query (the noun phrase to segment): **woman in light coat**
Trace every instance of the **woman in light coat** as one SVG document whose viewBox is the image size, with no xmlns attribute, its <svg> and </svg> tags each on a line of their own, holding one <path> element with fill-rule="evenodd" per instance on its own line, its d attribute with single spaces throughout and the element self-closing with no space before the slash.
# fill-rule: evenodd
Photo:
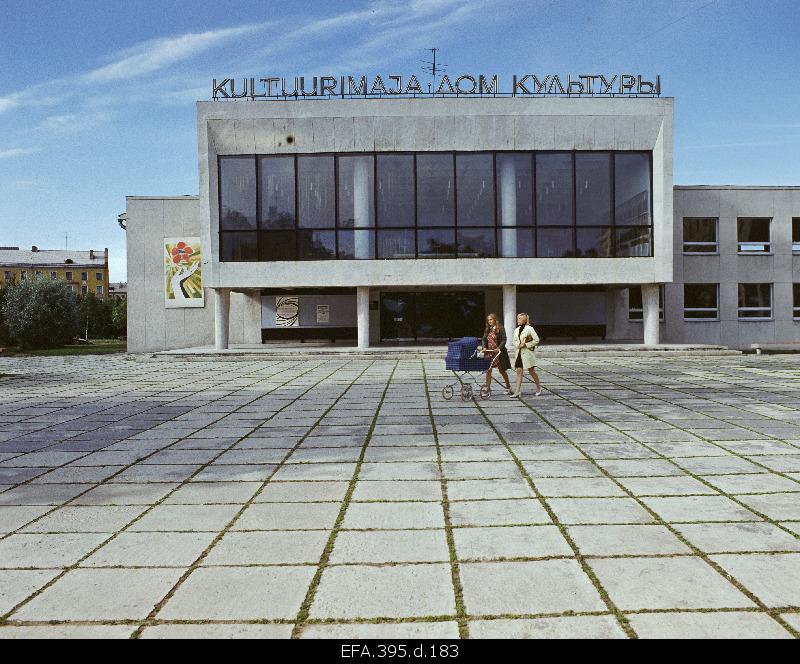
<svg viewBox="0 0 800 664">
<path fill-rule="evenodd" d="M 536 361 L 535 354 L 535 348 L 539 343 L 539 337 L 530 323 L 528 314 L 520 312 L 517 316 L 517 324 L 512 337 L 514 347 L 516 351 L 513 365 L 516 371 L 516 392 L 510 396 L 518 399 L 521 395 L 524 372 L 526 368 L 536 384 L 536 396 L 541 396 L 541 384 L 535 368 Z"/>
</svg>

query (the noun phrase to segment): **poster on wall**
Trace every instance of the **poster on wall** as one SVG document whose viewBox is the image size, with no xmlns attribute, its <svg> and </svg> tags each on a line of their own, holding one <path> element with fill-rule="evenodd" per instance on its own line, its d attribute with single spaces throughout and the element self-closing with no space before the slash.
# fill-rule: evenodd
<svg viewBox="0 0 800 664">
<path fill-rule="evenodd" d="M 295 327 L 299 326 L 299 298 L 295 296 L 278 296 L 276 299 L 276 326 L 281 327 Z"/>
<path fill-rule="evenodd" d="M 316 310 L 316 323 L 330 323 L 330 305 L 317 305 Z"/>
<path fill-rule="evenodd" d="M 182 237 L 178 238 L 164 238 L 164 277 L 165 307 L 170 308 L 204 307 L 204 295 L 202 279 L 202 257 L 201 242 L 199 237 Z"/>
</svg>

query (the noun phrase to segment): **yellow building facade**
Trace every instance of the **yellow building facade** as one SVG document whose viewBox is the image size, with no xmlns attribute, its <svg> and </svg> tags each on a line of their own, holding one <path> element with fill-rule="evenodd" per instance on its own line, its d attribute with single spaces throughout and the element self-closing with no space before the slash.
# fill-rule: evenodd
<svg viewBox="0 0 800 664">
<path fill-rule="evenodd" d="M 22 250 L 17 247 L 0 247 L 0 285 L 39 277 L 47 279 L 66 281 L 76 294 L 93 294 L 100 299 L 106 299 L 109 295 L 109 282 L 108 249 L 100 251 L 43 250 L 33 245 L 30 250 Z"/>
</svg>

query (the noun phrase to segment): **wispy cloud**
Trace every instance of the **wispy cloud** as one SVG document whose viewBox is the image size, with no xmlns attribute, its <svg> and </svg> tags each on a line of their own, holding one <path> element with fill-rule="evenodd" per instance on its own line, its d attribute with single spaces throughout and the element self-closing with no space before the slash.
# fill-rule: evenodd
<svg viewBox="0 0 800 664">
<path fill-rule="evenodd" d="M 112 83 L 126 81 L 150 73 L 158 72 L 178 63 L 195 57 L 244 35 L 253 34 L 266 28 L 271 23 L 257 23 L 201 32 L 192 32 L 174 36 L 143 41 L 110 55 L 107 63 L 83 73 L 78 73 L 39 83 L 0 97 L 0 114 L 19 109 L 36 106 L 55 106 L 86 92 L 80 87 L 90 83 Z"/>
<path fill-rule="evenodd" d="M 193 57 L 235 38 L 256 32 L 265 28 L 269 24 L 261 23 L 198 33 L 188 33 L 174 37 L 150 40 L 139 43 L 114 55 L 110 63 L 84 74 L 81 78 L 86 82 L 104 82 L 124 80 L 163 69 L 168 66 Z"/>
<path fill-rule="evenodd" d="M 8 149 L 0 150 L 0 159 L 4 159 L 33 154 L 40 151 L 40 148 L 36 147 L 30 147 L 26 148 L 12 148 Z"/>
<path fill-rule="evenodd" d="M 104 112 L 98 111 L 99 112 L 77 114 L 72 113 L 48 116 L 37 125 L 37 129 L 45 131 L 64 135 L 78 133 L 87 129 L 94 127 L 108 118 L 108 114 Z"/>
</svg>

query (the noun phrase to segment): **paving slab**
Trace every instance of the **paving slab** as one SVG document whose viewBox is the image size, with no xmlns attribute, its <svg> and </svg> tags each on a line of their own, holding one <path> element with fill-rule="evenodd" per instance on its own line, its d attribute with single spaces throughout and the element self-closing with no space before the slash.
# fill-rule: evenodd
<svg viewBox="0 0 800 664">
<path fill-rule="evenodd" d="M 26 533 L 104 533 L 111 534 L 120 530 L 147 510 L 147 506 L 65 506 L 54 510 L 26 526 L 20 532 Z"/>
<path fill-rule="evenodd" d="M 498 525 L 551 523 L 551 519 L 539 501 L 533 498 L 526 499 L 486 500 L 455 502 L 450 503 L 450 516 L 453 526 L 475 526 Z"/>
<path fill-rule="evenodd" d="M 472 616 L 517 614 L 560 613 L 571 611 L 604 611 L 606 607 L 599 594 L 579 564 L 573 560 L 545 560 L 541 561 L 463 563 L 460 567 L 467 613 Z"/>
<path fill-rule="evenodd" d="M 395 502 L 393 503 L 351 503 L 346 512 L 343 523 L 343 528 L 350 529 L 398 529 L 421 528 L 444 528 L 444 511 L 440 504 L 425 502 Z"/>
<path fill-rule="evenodd" d="M 281 567 L 231 567 L 199 568 L 188 577 L 156 616 L 161 619 L 242 620 L 271 619 L 290 619 L 295 617 L 315 571 L 313 566 L 285 566 Z"/>
<path fill-rule="evenodd" d="M 286 530 L 331 529 L 340 511 L 340 505 L 336 503 L 255 503 L 247 507 L 234 525 L 234 530 Z"/>
<path fill-rule="evenodd" d="M 760 554 L 740 555 L 734 554 L 714 555 L 710 557 L 769 607 L 800 607 L 800 554 L 796 553 L 787 554 Z"/>
<path fill-rule="evenodd" d="M 675 528 L 690 542 L 706 553 L 717 553 L 759 551 L 800 551 L 800 538 L 771 523 L 714 523 L 692 524 L 676 524 Z"/>
<path fill-rule="evenodd" d="M 589 563 L 612 600 L 622 611 L 642 609 L 702 609 L 751 607 L 756 605 L 704 561 L 691 557 L 673 558 L 650 558 L 594 559 Z"/>
<path fill-rule="evenodd" d="M 582 554 L 587 556 L 687 554 L 692 551 L 664 526 L 652 524 L 650 525 L 572 525 L 567 527 L 568 532 L 575 542 Z"/>
<path fill-rule="evenodd" d="M 445 562 L 449 561 L 450 555 L 444 530 L 392 530 L 390 531 L 343 531 L 338 534 L 330 560 L 330 564 L 345 563 L 380 563 Z"/>
<path fill-rule="evenodd" d="M 37 621 L 61 620 L 85 621 L 143 620 L 180 577 L 183 570 L 177 569 L 76 569 L 71 571 L 12 615 L 14 620 Z M 120 588 L 125 588 L 125 592 L 120 592 Z"/>
<path fill-rule="evenodd" d="M 110 567 L 114 566 L 129 567 L 189 567 L 211 543 L 214 537 L 214 533 L 154 532 L 150 533 L 134 532 L 122 532 L 80 564 L 84 567 Z"/>
<path fill-rule="evenodd" d="M 724 496 L 684 496 L 680 497 L 651 497 L 641 499 L 647 505 L 663 519 L 668 522 L 695 522 L 734 521 L 759 521 L 761 518 L 732 500 Z"/>
<path fill-rule="evenodd" d="M 562 524 L 618 523 L 647 523 L 653 521 L 653 517 L 640 505 L 633 499 L 626 497 L 618 498 L 554 498 L 548 499 L 548 503 Z"/>
<path fill-rule="evenodd" d="M 222 624 L 206 623 L 204 624 L 166 624 L 150 626 L 145 628 L 140 638 L 145 639 L 282 639 L 288 639 L 291 635 L 293 628 L 293 624 L 250 624 L 246 623 L 232 624 Z"/>
<path fill-rule="evenodd" d="M 767 614 L 752 612 L 676 612 L 663 613 L 635 614 L 627 616 L 632 626 L 640 638 L 655 639 L 764 639 L 768 638 L 789 639 L 794 637 Z"/>
<path fill-rule="evenodd" d="M 18 533 L 0 540 L 0 566 L 8 568 L 63 568 L 74 564 L 108 538 L 108 534 L 78 533 L 50 534 L 40 534 Z"/>
<path fill-rule="evenodd" d="M 327 568 L 323 573 L 310 612 L 311 619 L 396 618 L 455 615 L 455 601 L 449 564 L 406 564 L 384 567 L 336 566 Z"/>
<path fill-rule="evenodd" d="M 316 530 L 312 531 L 298 531 L 228 532 L 222 538 L 210 551 L 203 562 L 203 566 L 226 565 L 309 564 L 318 564 L 330 534 L 328 530 Z"/>
<path fill-rule="evenodd" d="M 375 639 L 455 639 L 459 638 L 458 624 L 454 621 L 439 621 L 435 622 L 415 621 L 413 622 L 381 622 L 380 624 L 368 623 L 310 624 L 303 628 L 299 638 L 320 639 L 344 639 L 348 640 Z M 412 653 L 420 644 L 406 644 L 407 652 Z"/>
<path fill-rule="evenodd" d="M 610 616 L 581 616 L 526 619 L 473 620 L 469 622 L 469 638 L 488 639 L 614 639 L 626 638 L 626 634 L 615 618 Z"/>
<path fill-rule="evenodd" d="M 574 552 L 556 526 L 552 525 L 542 526 L 507 526 L 454 528 L 453 533 L 457 555 L 460 560 L 489 560 L 505 558 L 539 558 L 555 556 L 573 556 Z"/>
<path fill-rule="evenodd" d="M 18 604 L 42 587 L 58 575 L 61 571 L 56 569 L 47 570 L 41 569 L 37 570 L 25 569 L 1 569 L 0 574 L 0 615 L 7 613 Z"/>
</svg>

